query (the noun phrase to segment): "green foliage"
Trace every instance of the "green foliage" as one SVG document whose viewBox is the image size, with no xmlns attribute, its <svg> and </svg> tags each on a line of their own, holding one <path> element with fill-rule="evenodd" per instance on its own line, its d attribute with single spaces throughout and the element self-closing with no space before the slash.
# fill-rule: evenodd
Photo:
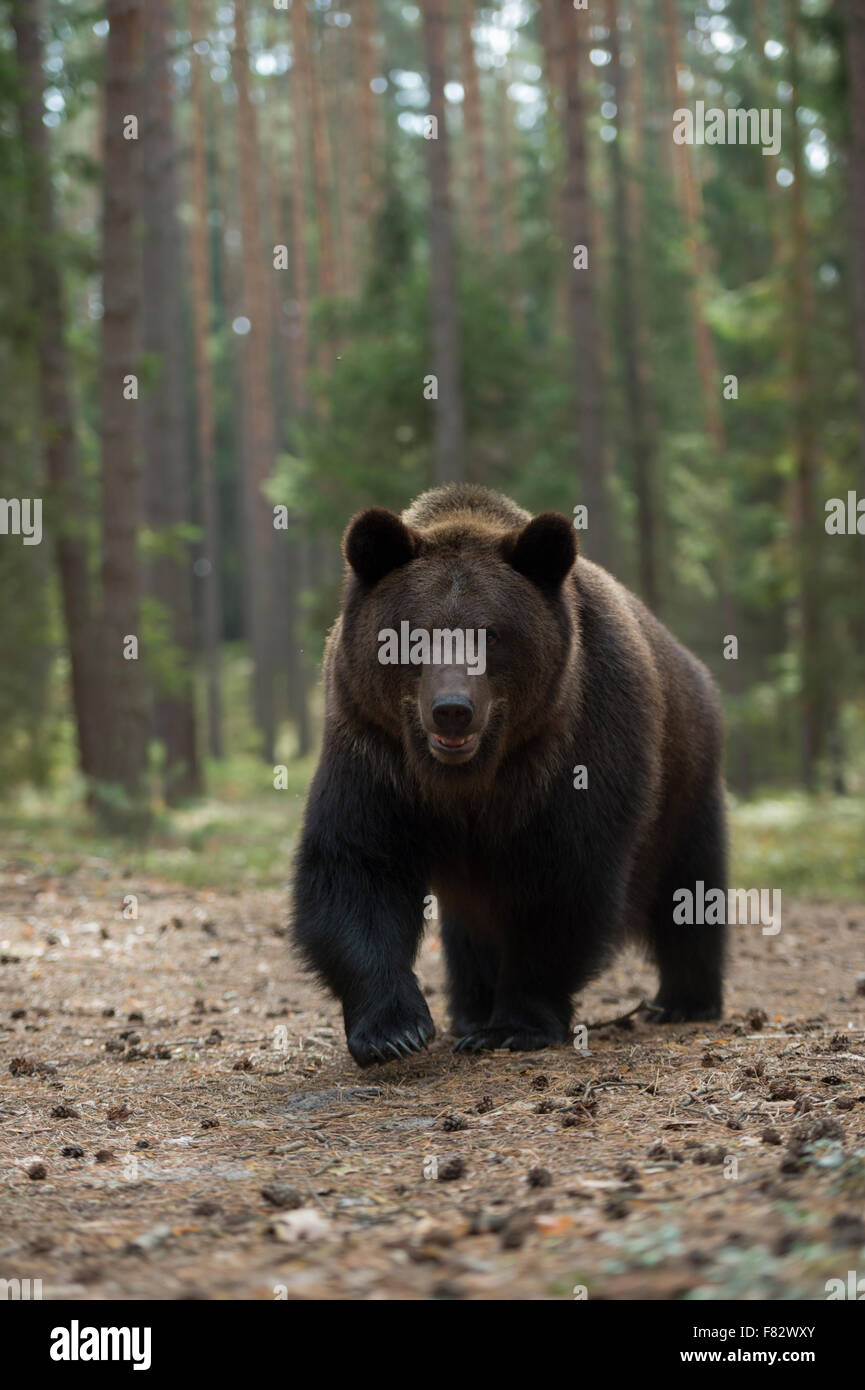
<svg viewBox="0 0 865 1390">
<path fill-rule="evenodd" d="M 744 885 L 782 886 L 784 893 L 828 901 L 861 900 L 865 894 L 865 842 L 862 835 L 865 807 L 862 796 L 812 799 L 796 793 L 781 797 L 776 796 L 733 807 L 733 861 L 731 881 Z"/>
</svg>

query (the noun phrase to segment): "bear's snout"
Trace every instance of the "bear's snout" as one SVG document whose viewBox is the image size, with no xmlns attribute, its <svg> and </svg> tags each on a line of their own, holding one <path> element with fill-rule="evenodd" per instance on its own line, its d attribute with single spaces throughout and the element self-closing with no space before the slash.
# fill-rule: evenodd
<svg viewBox="0 0 865 1390">
<path fill-rule="evenodd" d="M 489 695 L 484 677 L 469 675 L 465 667 L 431 666 L 424 670 L 419 695 L 419 712 L 429 751 L 438 762 L 457 763 L 467 762 L 477 750 L 486 721 L 489 705 Z"/>
<path fill-rule="evenodd" d="M 474 705 L 467 696 L 460 694 L 441 694 L 432 701 L 431 711 L 436 731 L 447 736 L 459 737 L 467 731 L 474 717 Z"/>
</svg>

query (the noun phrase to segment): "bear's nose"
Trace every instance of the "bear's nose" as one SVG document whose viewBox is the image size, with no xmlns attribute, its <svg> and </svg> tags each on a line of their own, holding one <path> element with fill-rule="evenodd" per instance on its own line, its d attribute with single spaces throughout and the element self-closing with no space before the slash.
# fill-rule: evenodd
<svg viewBox="0 0 865 1390">
<path fill-rule="evenodd" d="M 457 735 L 466 729 L 474 717 L 474 707 L 470 699 L 463 695 L 439 695 L 433 701 L 431 707 L 432 718 L 437 729 L 447 735 Z"/>
</svg>

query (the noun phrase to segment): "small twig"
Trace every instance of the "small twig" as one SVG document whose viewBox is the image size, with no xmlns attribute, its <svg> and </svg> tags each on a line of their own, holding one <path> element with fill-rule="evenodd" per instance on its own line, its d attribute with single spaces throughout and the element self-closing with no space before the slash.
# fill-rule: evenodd
<svg viewBox="0 0 865 1390">
<path fill-rule="evenodd" d="M 304 1176 L 302 1179 L 307 1187 L 313 1199 L 321 1208 L 326 1215 L 329 1215 L 327 1209 L 314 1190 L 308 1178 Z"/>
<path fill-rule="evenodd" d="M 593 1083 L 593 1088 L 598 1090 L 622 1086 L 637 1086 L 645 1089 L 647 1083 L 643 1080 L 612 1080 L 608 1081 L 598 1081 Z"/>
<path fill-rule="evenodd" d="M 638 1013 L 645 1010 L 651 1013 L 660 1013 L 664 1011 L 661 1008 L 652 1004 L 645 1000 L 641 1000 L 636 1006 L 627 1012 L 615 1018 L 589 1023 L 585 1025 L 588 1029 L 595 1029 L 614 1025 L 624 1021 Z"/>
</svg>

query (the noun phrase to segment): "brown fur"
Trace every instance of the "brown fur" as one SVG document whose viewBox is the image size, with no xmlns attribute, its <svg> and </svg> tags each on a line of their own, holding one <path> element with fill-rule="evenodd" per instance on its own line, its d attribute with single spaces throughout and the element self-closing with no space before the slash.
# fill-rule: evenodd
<svg viewBox="0 0 865 1390">
<path fill-rule="evenodd" d="M 719 704 L 708 672 L 631 593 L 599 567 L 576 555 L 573 527 L 555 513 L 536 518 L 497 494 L 460 485 L 425 493 L 399 518 L 376 509 L 360 514 L 346 532 L 347 570 L 341 617 L 329 636 L 325 662 L 326 720 L 324 745 L 298 861 L 297 939 L 345 1004 L 350 1048 L 362 1063 L 432 1026 L 418 1002 L 409 965 L 419 937 L 421 897 L 433 887 L 439 899 L 456 1026 L 474 1046 L 535 1046 L 565 1035 L 573 993 L 628 933 L 644 939 L 661 969 L 660 1005 L 668 1017 L 711 1016 L 719 1010 L 724 943 L 718 928 L 672 927 L 673 888 L 726 885 Z M 482 628 L 500 633 L 484 675 L 434 674 L 437 683 L 472 695 L 474 755 L 457 765 L 432 752 L 430 670 L 378 663 L 378 634 L 405 619 L 420 628 Z M 346 895 L 322 891 L 320 874 L 327 863 L 346 891 L 361 894 L 352 929 L 328 924 L 327 915 Z M 399 938 L 407 970 L 394 987 L 380 949 Z M 385 975 L 391 995 L 382 1015 L 373 998 Z M 573 787 L 575 765 L 588 767 L 588 789 Z M 417 896 L 417 920 L 399 916 Z M 353 862 L 341 871 L 339 849 Z M 376 917 L 390 924 L 376 936 Z"/>
</svg>

